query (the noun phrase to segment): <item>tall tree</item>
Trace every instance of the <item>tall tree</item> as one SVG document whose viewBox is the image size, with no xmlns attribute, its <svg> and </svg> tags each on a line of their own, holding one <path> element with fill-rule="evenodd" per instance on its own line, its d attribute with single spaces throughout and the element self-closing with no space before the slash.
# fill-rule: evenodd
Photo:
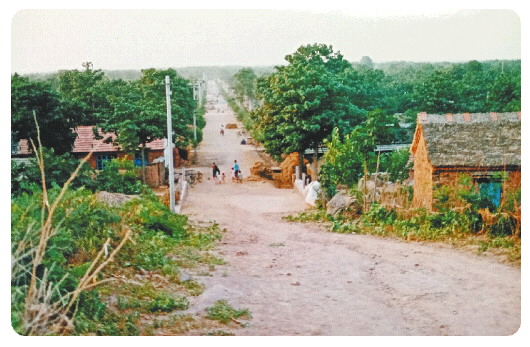
<svg viewBox="0 0 530 347">
<path fill-rule="evenodd" d="M 70 70 L 59 73 L 58 78 L 58 90 L 62 99 L 64 114 L 74 122 L 76 126 L 81 125 L 93 125 L 97 123 L 110 112 L 110 106 L 107 97 L 107 90 L 106 86 L 108 79 L 101 70 L 93 70 L 90 62 L 82 64 L 86 69 L 82 71 L 76 70 Z"/>
<path fill-rule="evenodd" d="M 148 69 L 142 71 L 142 76 L 140 80 L 131 82 L 115 81 L 111 84 L 112 93 L 107 97 L 113 111 L 99 124 L 104 131 L 111 131 L 117 134 L 117 142 L 127 152 L 132 154 L 140 148 L 143 162 L 145 162 L 145 152 L 146 144 L 152 140 L 166 137 L 166 105 L 165 76 L 170 76 L 172 123 L 174 138 L 174 144 L 178 147 L 185 147 L 193 142 L 193 116 L 196 106 L 189 81 L 182 78 L 173 69 L 165 70 Z"/>
<path fill-rule="evenodd" d="M 255 92 L 256 88 L 256 80 L 257 78 L 254 72 L 251 68 L 242 68 L 233 76 L 234 84 L 233 88 L 237 98 L 240 103 L 244 103 L 244 101 L 248 101 L 249 105 L 249 110 L 252 110 L 255 102 L 256 94 Z"/>
<path fill-rule="evenodd" d="M 57 154 L 62 154 L 70 151 L 73 145 L 75 139 L 75 135 L 72 131 L 73 123 L 69 118 L 63 115 L 59 94 L 53 90 L 47 82 L 37 81 L 31 81 L 27 78 L 14 74 L 11 79 L 11 124 L 12 138 L 15 142 L 21 139 L 32 139 L 37 145 L 37 131 L 33 115 L 35 113 L 40 129 L 40 139 L 43 146 L 49 148 L 53 148 Z"/>
<path fill-rule="evenodd" d="M 274 73 L 259 81 L 258 86 L 259 95 L 263 100 L 263 104 L 256 113 L 265 148 L 274 155 L 295 152 L 303 153 L 308 148 L 318 148 L 325 138 L 329 138 L 334 127 L 347 132 L 362 121 L 365 112 L 351 103 L 352 85 L 344 72 L 352 66 L 339 52 L 334 52 L 331 46 L 320 44 L 302 46 L 294 53 L 285 57 L 289 65 L 276 67 Z M 302 154 L 299 159 L 303 160 Z"/>
</svg>

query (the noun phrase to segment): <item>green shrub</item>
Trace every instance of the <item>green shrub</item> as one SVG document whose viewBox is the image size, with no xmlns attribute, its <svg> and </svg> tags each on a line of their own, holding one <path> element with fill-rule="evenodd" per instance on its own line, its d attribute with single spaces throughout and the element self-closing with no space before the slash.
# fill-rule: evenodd
<svg viewBox="0 0 530 347">
<path fill-rule="evenodd" d="M 393 224 L 397 217 L 397 214 L 392 210 L 388 210 L 381 205 L 374 203 L 371 206 L 370 210 L 363 214 L 361 218 L 364 223 L 381 223 L 384 225 L 389 225 Z"/>
<path fill-rule="evenodd" d="M 231 306 L 229 304 L 226 300 L 219 300 L 211 307 L 207 308 L 207 318 L 214 320 L 217 320 L 223 323 L 227 323 L 228 321 L 242 317 L 250 318 L 251 316 L 247 309 L 239 310 L 235 309 Z"/>
<path fill-rule="evenodd" d="M 46 185 L 48 189 L 52 188 L 54 185 L 61 186 L 67 181 L 71 174 L 79 164 L 79 160 L 68 153 L 60 155 L 56 155 L 53 149 L 43 148 L 43 157 L 45 168 Z M 41 190 L 41 173 L 35 158 L 30 158 L 30 164 L 21 163 L 11 160 L 11 196 L 18 196 L 24 193 L 31 193 Z M 85 162 L 77 176 L 70 185 L 75 189 L 83 186 L 92 187 L 95 174 L 94 170 Z"/>
<path fill-rule="evenodd" d="M 151 312 L 170 312 L 174 310 L 184 310 L 188 308 L 189 302 L 187 298 L 183 297 L 179 297 L 175 298 L 170 296 L 167 294 L 161 294 L 154 299 L 151 303 L 149 303 L 148 307 Z"/>
<path fill-rule="evenodd" d="M 139 172 L 133 161 L 124 158 L 122 159 L 113 159 L 106 163 L 104 169 L 98 173 L 94 186 L 99 191 L 103 191 L 127 194 L 137 194 L 141 193 L 144 187 L 139 179 Z"/>
</svg>

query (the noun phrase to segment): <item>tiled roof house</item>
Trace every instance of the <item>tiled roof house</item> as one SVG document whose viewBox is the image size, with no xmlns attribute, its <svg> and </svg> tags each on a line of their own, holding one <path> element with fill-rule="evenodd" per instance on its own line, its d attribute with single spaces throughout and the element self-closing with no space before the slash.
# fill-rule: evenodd
<svg viewBox="0 0 530 347">
<path fill-rule="evenodd" d="M 114 158 L 122 158 L 128 155 L 118 146 L 108 143 L 103 143 L 95 138 L 93 130 L 95 126 L 79 126 L 74 129 L 77 134 L 72 150 L 72 154 L 80 159 L 87 155 L 94 148 L 93 154 L 88 162 L 91 167 L 99 170 L 103 169 L 105 162 Z M 156 159 L 164 156 L 164 139 L 156 139 L 146 144 L 146 164 L 152 163 Z M 32 156 L 32 151 L 28 144 L 28 141 L 23 139 L 16 144 L 12 146 L 12 157 L 25 157 Z M 173 152 L 174 156 L 174 164 L 176 168 L 179 164 L 180 158 L 178 150 L 174 148 Z M 107 134 L 98 129 L 98 134 L 103 137 L 110 135 L 113 140 L 116 139 L 116 135 L 112 133 Z M 136 154 L 134 159 L 137 166 L 142 164 L 140 154 Z"/>
</svg>

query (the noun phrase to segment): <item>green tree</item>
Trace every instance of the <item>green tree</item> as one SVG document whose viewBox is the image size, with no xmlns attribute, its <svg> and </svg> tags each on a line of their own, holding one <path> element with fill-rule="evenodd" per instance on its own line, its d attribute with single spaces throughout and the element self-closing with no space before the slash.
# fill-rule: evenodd
<svg viewBox="0 0 530 347">
<path fill-rule="evenodd" d="M 179 76 L 174 69 L 164 70 L 148 69 L 142 71 L 142 76 L 139 81 L 127 82 L 119 80 L 112 83 L 112 94 L 107 95 L 112 110 L 103 121 L 99 124 L 105 132 L 111 131 L 117 134 L 117 142 L 127 153 L 134 154 L 140 147 L 142 155 L 142 161 L 145 162 L 145 152 L 146 144 L 155 139 L 165 138 L 167 134 L 166 125 L 166 105 L 165 76 L 170 76 L 171 102 L 173 135 L 174 144 L 178 147 L 185 147 L 193 143 L 193 115 L 196 111 L 196 102 L 193 98 L 192 90 L 188 81 Z M 200 130 L 205 124 L 201 118 L 198 122 L 198 142 L 202 141 L 202 134 Z"/>
<path fill-rule="evenodd" d="M 381 144 L 389 144 L 394 142 L 399 139 L 400 133 L 400 129 L 396 118 L 391 115 L 387 115 L 381 108 L 368 113 L 366 121 L 355 127 L 350 133 L 345 135 L 341 138 L 338 127 L 334 129 L 331 141 L 326 142 L 328 151 L 325 155 L 326 163 L 322 166 L 321 177 L 322 184 L 328 195 L 331 196 L 335 193 L 335 187 L 339 184 L 344 184 L 351 186 L 355 185 L 364 173 L 373 172 L 377 171 L 377 155 L 375 152 L 376 145 Z"/>
<path fill-rule="evenodd" d="M 236 98 L 240 104 L 243 104 L 245 100 L 249 102 L 249 110 L 252 110 L 256 99 L 256 83 L 257 77 L 254 72 L 251 68 L 243 68 L 238 71 L 233 77 L 234 83 L 233 87 Z"/>
<path fill-rule="evenodd" d="M 298 152 L 302 153 L 309 148 L 317 148 L 325 139 L 329 138 L 334 127 L 338 127 L 343 131 L 347 132 L 363 120 L 364 111 L 360 109 L 351 103 L 351 97 L 352 87 L 344 72 L 352 66 L 339 52 L 334 52 L 331 46 L 320 44 L 300 46 L 296 52 L 285 57 L 289 65 L 283 66 L 277 66 L 274 73 L 262 79 L 258 83 L 259 94 L 263 101 L 263 105 L 255 112 L 265 148 L 272 154 L 278 156 L 284 153 Z"/>
<path fill-rule="evenodd" d="M 94 125 L 107 116 L 111 109 L 107 96 L 109 92 L 107 87 L 108 79 L 101 70 L 92 70 L 88 64 L 84 71 L 70 70 L 59 73 L 58 78 L 58 92 L 60 93 L 65 116 L 72 120 L 76 126 L 81 125 Z"/>
<path fill-rule="evenodd" d="M 14 74 L 11 78 L 11 126 L 12 138 L 15 142 L 21 139 L 32 139 L 37 146 L 37 131 L 33 114 L 34 111 L 40 128 L 40 139 L 43 146 L 49 148 L 53 148 L 57 154 L 61 154 L 71 151 L 76 135 L 71 131 L 74 125 L 71 119 L 64 116 L 61 105 L 59 94 L 52 89 L 49 83 L 41 81 L 31 81 L 27 78 Z"/>
</svg>

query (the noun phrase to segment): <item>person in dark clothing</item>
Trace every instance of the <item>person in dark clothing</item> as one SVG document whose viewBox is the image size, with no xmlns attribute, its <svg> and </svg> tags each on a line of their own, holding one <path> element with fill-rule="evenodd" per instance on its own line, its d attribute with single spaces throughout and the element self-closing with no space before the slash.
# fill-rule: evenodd
<svg viewBox="0 0 530 347">
<path fill-rule="evenodd" d="M 218 179 L 217 177 L 220 173 L 220 171 L 218 167 L 215 163 L 216 162 L 214 162 L 211 167 L 212 169 L 212 173 L 214 181 L 218 182 L 217 181 Z"/>
</svg>

